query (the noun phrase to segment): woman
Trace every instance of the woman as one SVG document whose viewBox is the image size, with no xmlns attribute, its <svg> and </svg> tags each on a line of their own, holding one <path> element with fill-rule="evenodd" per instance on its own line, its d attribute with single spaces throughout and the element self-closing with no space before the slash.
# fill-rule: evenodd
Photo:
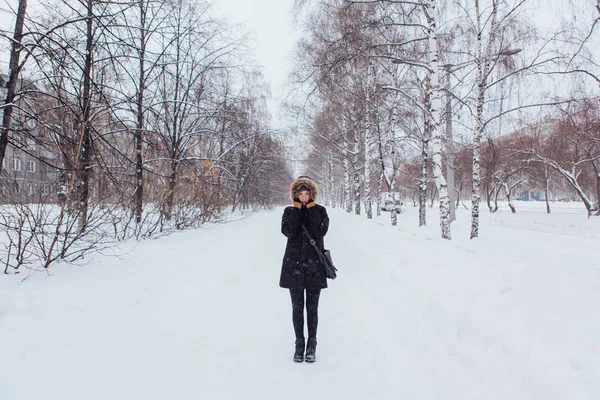
<svg viewBox="0 0 600 400">
<path fill-rule="evenodd" d="M 325 207 L 315 203 L 318 195 L 318 186 L 309 177 L 301 176 L 292 183 L 290 187 L 291 198 L 293 205 L 285 208 L 282 219 L 282 232 L 288 239 L 282 266 L 279 286 L 289 289 L 292 303 L 292 319 L 296 337 L 294 358 L 294 362 L 301 362 L 305 359 L 308 363 L 316 361 L 316 339 L 318 319 L 318 306 L 321 289 L 326 288 L 327 284 L 324 266 L 320 262 L 315 249 L 307 236 L 304 226 L 320 250 L 324 250 L 323 238 L 328 230 L 329 220 Z M 307 312 L 308 338 L 305 356 L 304 315 L 305 303 Z"/>
</svg>

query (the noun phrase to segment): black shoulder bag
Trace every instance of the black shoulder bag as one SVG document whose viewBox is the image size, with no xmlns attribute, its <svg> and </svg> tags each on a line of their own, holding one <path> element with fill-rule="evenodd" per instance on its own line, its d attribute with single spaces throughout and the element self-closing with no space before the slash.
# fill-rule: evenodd
<svg viewBox="0 0 600 400">
<path fill-rule="evenodd" d="M 332 260 L 330 251 L 328 250 L 321 251 L 316 244 L 315 240 L 311 236 L 306 228 L 302 223 L 302 227 L 308 237 L 311 244 L 315 249 L 318 257 L 320 261 L 325 268 L 326 277 L 330 279 L 336 279 L 337 275 L 337 269 L 334 265 Z"/>
</svg>

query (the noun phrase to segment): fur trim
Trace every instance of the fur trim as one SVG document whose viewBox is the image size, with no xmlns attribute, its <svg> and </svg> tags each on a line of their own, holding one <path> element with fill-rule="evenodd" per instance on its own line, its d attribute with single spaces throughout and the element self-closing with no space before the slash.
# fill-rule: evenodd
<svg viewBox="0 0 600 400">
<path fill-rule="evenodd" d="M 298 189 L 303 185 L 307 186 L 310 190 L 311 194 L 310 198 L 316 202 L 318 195 L 318 185 L 314 181 L 309 178 L 305 177 L 301 177 L 292 182 L 290 186 L 290 197 L 293 202 L 298 196 Z"/>
</svg>

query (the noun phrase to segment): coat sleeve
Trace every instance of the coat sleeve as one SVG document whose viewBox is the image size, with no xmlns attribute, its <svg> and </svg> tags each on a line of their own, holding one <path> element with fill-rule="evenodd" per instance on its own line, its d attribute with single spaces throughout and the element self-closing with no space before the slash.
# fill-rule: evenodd
<svg viewBox="0 0 600 400">
<path fill-rule="evenodd" d="M 300 220 L 301 214 L 300 209 L 293 207 L 287 207 L 284 211 L 282 219 L 282 224 L 281 231 L 287 238 L 292 238 L 298 234 L 301 228 Z"/>
<path fill-rule="evenodd" d="M 323 237 L 325 236 L 328 230 L 329 223 L 329 219 L 325 207 L 315 207 L 310 208 L 306 210 L 306 216 L 308 220 L 310 227 L 310 232 L 315 232 L 318 236 Z"/>
</svg>

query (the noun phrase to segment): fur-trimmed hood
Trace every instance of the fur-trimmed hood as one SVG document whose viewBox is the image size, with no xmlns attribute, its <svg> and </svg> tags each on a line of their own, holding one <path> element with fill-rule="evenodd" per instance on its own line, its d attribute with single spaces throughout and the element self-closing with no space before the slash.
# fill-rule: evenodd
<svg viewBox="0 0 600 400">
<path fill-rule="evenodd" d="M 293 202 L 298 196 L 298 191 L 303 185 L 309 188 L 311 195 L 311 199 L 316 203 L 318 196 L 318 185 L 312 180 L 308 177 L 302 176 L 292 182 L 290 186 L 290 197 Z"/>
</svg>

